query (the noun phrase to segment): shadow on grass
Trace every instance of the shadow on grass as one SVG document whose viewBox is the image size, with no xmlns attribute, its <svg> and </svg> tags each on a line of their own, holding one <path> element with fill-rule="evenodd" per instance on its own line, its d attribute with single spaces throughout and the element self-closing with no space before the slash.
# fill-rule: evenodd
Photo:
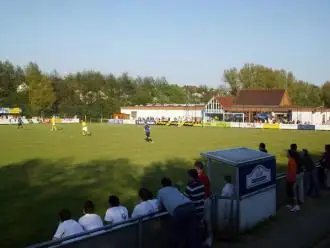
<svg viewBox="0 0 330 248">
<path fill-rule="evenodd" d="M 72 165 L 71 157 L 55 161 L 36 159 L 25 161 L 20 163 L 7 165 L 0 168 L 0 193 L 2 197 L 2 205 L 0 209 L 0 226 L 2 233 L 0 240 L 1 247 L 20 247 L 51 239 L 58 223 L 57 216 L 58 211 L 64 207 L 69 208 L 75 219 L 80 218 L 83 204 L 88 198 L 96 204 L 96 211 L 102 218 L 108 206 L 107 199 L 110 194 L 118 195 L 122 204 L 126 206 L 131 210 L 138 200 L 137 192 L 140 186 L 147 187 L 155 193 L 160 187 L 160 181 L 163 176 L 170 176 L 175 183 L 183 187 L 187 169 L 192 165 L 187 161 L 180 159 L 173 159 L 163 162 L 157 162 L 149 165 L 141 170 L 141 166 L 133 163 L 127 159 L 103 160 L 90 161 L 86 163 Z"/>
<path fill-rule="evenodd" d="M 90 198 L 96 205 L 96 211 L 103 217 L 108 206 L 107 199 L 110 194 L 118 195 L 122 203 L 131 210 L 138 200 L 137 193 L 140 186 L 146 187 L 156 193 L 160 186 L 160 181 L 163 176 L 169 176 L 182 190 L 187 180 L 186 170 L 192 167 L 192 161 L 175 158 L 160 162 L 155 162 L 141 169 L 140 165 L 132 163 L 129 159 L 101 160 L 90 161 L 82 164 L 73 164 L 71 158 L 54 161 L 38 159 L 29 160 L 14 164 L 10 164 L 0 168 L 0 191 L 2 198 L 0 227 L 2 231 L 0 238 L 1 247 L 20 247 L 51 239 L 58 223 L 57 213 L 61 208 L 65 207 L 70 209 L 75 219 L 79 218 L 84 201 Z M 320 155 L 312 155 L 316 162 Z M 278 168 L 286 168 L 286 165 L 279 165 Z"/>
</svg>

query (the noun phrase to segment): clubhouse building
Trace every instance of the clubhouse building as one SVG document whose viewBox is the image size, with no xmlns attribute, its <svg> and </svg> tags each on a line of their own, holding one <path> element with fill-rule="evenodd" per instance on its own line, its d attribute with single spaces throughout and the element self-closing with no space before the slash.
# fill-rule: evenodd
<svg viewBox="0 0 330 248">
<path fill-rule="evenodd" d="M 239 91 L 236 96 L 214 96 L 205 104 L 163 104 L 165 105 L 153 104 L 122 107 L 120 111 L 132 120 L 147 119 L 179 121 L 209 121 L 213 120 L 237 122 L 266 122 L 270 123 L 279 122 L 285 123 L 320 124 L 330 124 L 330 109 L 322 107 L 302 107 L 293 105 L 287 91 L 283 89 L 244 89 Z"/>
</svg>

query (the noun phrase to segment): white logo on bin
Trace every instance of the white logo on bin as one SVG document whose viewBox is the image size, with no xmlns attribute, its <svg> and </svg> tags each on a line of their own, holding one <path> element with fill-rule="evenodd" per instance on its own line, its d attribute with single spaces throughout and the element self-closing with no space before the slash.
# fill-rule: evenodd
<svg viewBox="0 0 330 248">
<path fill-rule="evenodd" d="M 271 171 L 272 170 L 268 169 L 262 165 L 257 165 L 252 171 L 251 173 L 246 176 L 246 187 L 247 189 L 261 185 L 271 181 Z"/>
</svg>

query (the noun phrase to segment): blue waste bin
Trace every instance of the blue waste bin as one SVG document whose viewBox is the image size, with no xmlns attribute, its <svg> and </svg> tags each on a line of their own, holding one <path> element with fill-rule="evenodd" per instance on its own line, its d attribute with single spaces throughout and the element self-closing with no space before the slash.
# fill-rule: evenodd
<svg viewBox="0 0 330 248">
<path fill-rule="evenodd" d="M 206 166 L 211 185 L 211 190 L 216 199 L 216 207 L 212 206 L 212 218 L 216 221 L 215 225 L 222 230 L 226 225 L 235 223 L 235 231 L 242 232 L 253 227 L 258 223 L 276 214 L 276 157 L 270 154 L 246 148 L 236 148 L 234 149 L 204 152 L 201 155 L 207 159 Z M 234 193 L 232 197 L 222 197 L 221 192 L 224 185 L 224 176 L 230 177 L 234 188 Z"/>
</svg>

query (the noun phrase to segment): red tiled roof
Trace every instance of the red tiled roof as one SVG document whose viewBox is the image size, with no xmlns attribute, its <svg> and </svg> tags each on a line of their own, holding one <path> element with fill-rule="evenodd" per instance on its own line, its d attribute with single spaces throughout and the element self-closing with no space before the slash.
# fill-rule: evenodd
<svg viewBox="0 0 330 248">
<path fill-rule="evenodd" d="M 222 96 L 216 96 L 215 99 L 224 107 L 230 107 L 234 105 L 235 103 L 235 97 L 231 96 L 226 96 L 228 97 Z"/>
<path fill-rule="evenodd" d="M 251 105 L 270 106 L 279 106 L 285 93 L 285 89 L 243 89 L 238 92 L 238 94 L 236 98 L 235 105 Z"/>
</svg>

